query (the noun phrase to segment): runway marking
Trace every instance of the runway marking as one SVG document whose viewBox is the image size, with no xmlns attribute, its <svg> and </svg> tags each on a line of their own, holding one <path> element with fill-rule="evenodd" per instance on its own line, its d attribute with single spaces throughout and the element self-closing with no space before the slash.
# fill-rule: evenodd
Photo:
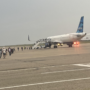
<svg viewBox="0 0 90 90">
<path fill-rule="evenodd" d="M 55 65 L 51 66 L 43 67 L 38 67 L 41 68 L 50 68 L 59 67 L 70 66 L 72 64 L 68 65 L 59 65 L 53 66 Z"/>
<path fill-rule="evenodd" d="M 67 72 L 80 71 L 85 70 L 89 70 L 90 68 L 84 68 L 83 69 L 79 69 L 67 70 L 59 71 L 47 72 L 42 73 L 40 74 L 45 74 L 58 73 L 63 72 Z"/>
<path fill-rule="evenodd" d="M 1 72 L 13 72 L 20 71 L 24 71 L 33 70 L 39 68 L 50 68 L 59 67 L 70 66 L 68 65 L 61 65 L 59 66 L 58 64 L 57 66 L 53 66 L 41 67 L 30 68 L 26 69 L 28 68 L 24 69 L 20 69 L 14 70 L 8 70 L 4 71 L 6 70 L 0 71 Z"/>
<path fill-rule="evenodd" d="M 6 89 L 17 88 L 30 86 L 40 85 L 49 84 L 59 83 L 68 82 L 75 81 L 86 80 L 90 79 L 90 77 L 86 77 L 88 78 L 80 78 L 74 79 L 62 80 L 57 81 L 45 82 L 40 83 L 28 84 L 20 85 L 14 86 L 2 87 L 1 86 L 0 90 L 2 89 Z"/>
<path fill-rule="evenodd" d="M 67 65 L 59 65 L 53 66 L 55 65 L 45 67 L 41 67 L 29 68 L 22 69 L 12 70 L 8 70 L 4 71 L 6 70 L 0 71 L 1 72 L 13 72 L 20 71 L 24 71 L 33 70 L 39 68 L 49 68 L 60 67 L 71 66 L 75 65 L 73 66 L 81 66 L 90 67 L 90 64 L 69 64 Z"/>
<path fill-rule="evenodd" d="M 32 70 L 37 68 L 32 68 L 30 69 L 22 69 L 16 70 L 12 70 L 0 71 L 1 72 L 9 72 L 20 71 L 25 71 L 23 70 L 27 71 L 25 70 Z"/>
<path fill-rule="evenodd" d="M 90 64 L 73 64 L 77 66 L 89 67 L 90 67 Z"/>
</svg>

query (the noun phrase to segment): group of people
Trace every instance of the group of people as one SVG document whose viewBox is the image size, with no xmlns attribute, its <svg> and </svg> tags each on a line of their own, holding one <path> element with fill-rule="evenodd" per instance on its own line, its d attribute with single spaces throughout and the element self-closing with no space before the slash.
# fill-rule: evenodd
<svg viewBox="0 0 90 90">
<path fill-rule="evenodd" d="M 29 50 L 33 48 L 31 47 L 21 47 L 21 49 L 22 51 L 26 49 L 30 49 Z M 18 52 L 19 51 L 19 47 L 17 47 Z"/>
<path fill-rule="evenodd" d="M 4 46 L 1 50 L 0 48 L 0 58 L 1 58 L 3 54 L 3 58 L 5 58 L 7 54 L 8 52 L 11 57 L 11 55 L 15 50 L 15 48 L 10 48 L 10 46 L 7 50 Z"/>
<path fill-rule="evenodd" d="M 5 58 L 8 52 L 9 54 L 10 57 L 11 55 L 11 53 L 12 55 L 15 50 L 15 48 L 11 48 L 9 47 L 8 49 L 4 47 L 2 48 L 0 48 L 0 59 L 3 55 L 3 58 Z M 21 47 L 21 48 L 22 51 L 26 49 L 30 49 L 29 50 L 33 48 L 31 47 Z M 18 52 L 20 47 L 17 47 Z"/>
</svg>

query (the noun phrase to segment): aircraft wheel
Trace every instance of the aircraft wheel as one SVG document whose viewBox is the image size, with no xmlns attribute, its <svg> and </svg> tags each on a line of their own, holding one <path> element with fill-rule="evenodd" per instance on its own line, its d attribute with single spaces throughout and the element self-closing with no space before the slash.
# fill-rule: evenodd
<svg viewBox="0 0 90 90">
<path fill-rule="evenodd" d="M 57 46 L 54 46 L 54 48 L 57 48 Z"/>
<path fill-rule="evenodd" d="M 70 44 L 69 47 L 72 47 L 72 44 Z"/>
</svg>

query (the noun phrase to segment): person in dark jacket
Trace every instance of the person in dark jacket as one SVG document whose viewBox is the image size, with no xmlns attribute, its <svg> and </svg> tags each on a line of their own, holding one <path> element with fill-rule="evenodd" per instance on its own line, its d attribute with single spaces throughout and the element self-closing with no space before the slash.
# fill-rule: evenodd
<svg viewBox="0 0 90 90">
<path fill-rule="evenodd" d="M 13 54 L 13 49 L 11 49 L 11 53 Z"/>
<path fill-rule="evenodd" d="M 19 52 L 19 47 L 17 48 L 18 50 Z"/>
<path fill-rule="evenodd" d="M 11 48 L 9 46 L 8 50 L 10 57 L 11 55 Z"/>
</svg>

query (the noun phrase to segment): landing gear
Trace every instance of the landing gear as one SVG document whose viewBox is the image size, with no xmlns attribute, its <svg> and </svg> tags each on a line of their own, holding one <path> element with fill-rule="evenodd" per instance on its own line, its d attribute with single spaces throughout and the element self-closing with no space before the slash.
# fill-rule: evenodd
<svg viewBox="0 0 90 90">
<path fill-rule="evenodd" d="M 72 47 L 72 44 L 67 45 L 70 47 Z"/>
<path fill-rule="evenodd" d="M 72 47 L 73 43 L 74 42 L 69 42 L 66 44 L 70 47 Z"/>
<path fill-rule="evenodd" d="M 57 46 L 54 46 L 54 48 L 57 48 Z"/>
</svg>

